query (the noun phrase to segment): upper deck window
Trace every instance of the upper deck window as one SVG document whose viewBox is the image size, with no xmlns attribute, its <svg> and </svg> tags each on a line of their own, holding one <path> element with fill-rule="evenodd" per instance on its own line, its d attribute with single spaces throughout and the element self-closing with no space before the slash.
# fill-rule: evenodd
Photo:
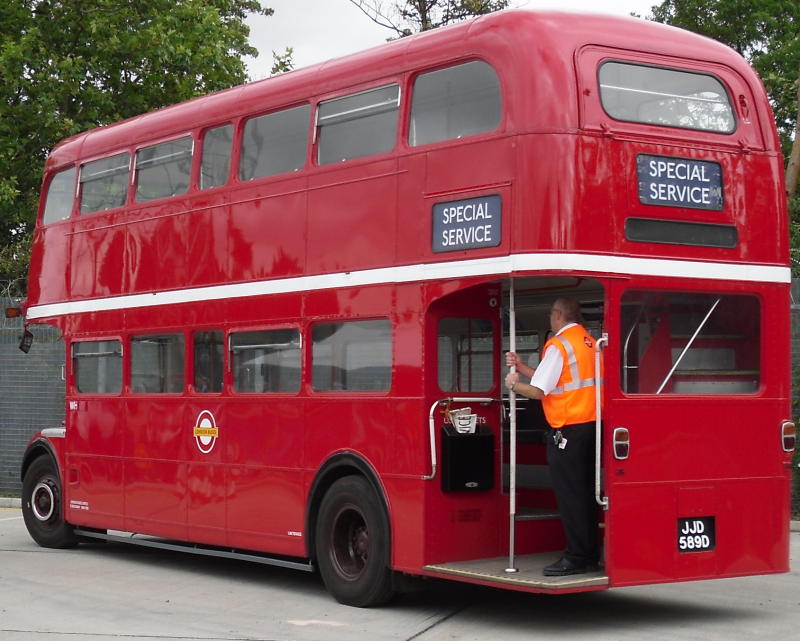
<svg viewBox="0 0 800 641">
<path fill-rule="evenodd" d="M 729 134 L 735 130 L 736 123 L 729 97 L 722 83 L 711 75 L 630 63 L 606 62 L 600 67 L 599 76 L 601 102 L 608 115 L 617 120 Z"/>
<path fill-rule="evenodd" d="M 200 173 L 200 189 L 207 189 L 225 184 L 228 178 L 233 132 L 233 126 L 229 124 L 209 130 L 205 133 L 203 140 L 202 159 Z"/>
<path fill-rule="evenodd" d="M 475 61 L 420 75 L 414 84 L 409 132 L 409 144 L 414 146 L 463 137 L 496 130 L 500 122 L 501 110 L 500 84 L 496 74 L 490 65 L 481 61 Z"/>
<path fill-rule="evenodd" d="M 136 173 L 137 177 L 136 202 L 144 202 L 185 193 L 188 189 L 191 172 L 193 145 L 193 140 L 190 135 L 179 139 L 140 149 L 136 154 Z"/>
<path fill-rule="evenodd" d="M 318 161 L 321 165 L 390 151 L 394 147 L 397 129 L 397 121 L 400 97 L 400 85 L 392 84 L 386 86 L 319 103 L 317 122 L 319 139 Z"/>
<path fill-rule="evenodd" d="M 248 120 L 244 126 L 239 173 L 240 180 L 247 180 L 296 171 L 302 168 L 305 164 L 308 141 L 310 105 L 301 105 Z"/>
<path fill-rule="evenodd" d="M 42 222 L 46 224 L 65 219 L 69 217 L 73 207 L 75 190 L 76 168 L 72 167 L 55 174 L 50 182 L 47 192 Z"/>
<path fill-rule="evenodd" d="M 124 205 L 126 200 L 130 166 L 130 156 L 127 152 L 87 163 L 81 167 L 80 176 L 81 189 L 80 194 L 80 213 L 83 214 L 115 208 Z"/>
</svg>

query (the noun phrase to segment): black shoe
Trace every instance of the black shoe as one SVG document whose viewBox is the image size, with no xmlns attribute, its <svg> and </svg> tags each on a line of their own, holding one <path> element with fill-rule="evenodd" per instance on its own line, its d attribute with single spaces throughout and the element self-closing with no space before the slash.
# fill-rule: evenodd
<svg viewBox="0 0 800 641">
<path fill-rule="evenodd" d="M 598 566 L 594 564 L 585 564 L 581 565 L 574 563 L 563 557 L 556 562 L 544 568 L 543 571 L 544 576 L 565 576 L 598 571 Z"/>
</svg>

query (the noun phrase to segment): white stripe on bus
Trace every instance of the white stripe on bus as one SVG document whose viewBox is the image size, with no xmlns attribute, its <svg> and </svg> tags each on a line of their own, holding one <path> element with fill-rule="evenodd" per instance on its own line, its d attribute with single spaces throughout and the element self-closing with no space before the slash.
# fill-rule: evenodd
<svg viewBox="0 0 800 641">
<path fill-rule="evenodd" d="M 33 306 L 28 309 L 26 317 L 30 320 L 54 316 L 210 301 L 276 294 L 382 284 L 509 274 L 513 272 L 538 271 L 555 271 L 626 274 L 633 275 L 741 281 L 760 283 L 791 283 L 790 267 L 664 259 L 637 258 L 596 254 L 562 253 L 531 253 L 499 257 L 370 269 L 357 271 L 256 281 L 73 301 Z"/>
</svg>

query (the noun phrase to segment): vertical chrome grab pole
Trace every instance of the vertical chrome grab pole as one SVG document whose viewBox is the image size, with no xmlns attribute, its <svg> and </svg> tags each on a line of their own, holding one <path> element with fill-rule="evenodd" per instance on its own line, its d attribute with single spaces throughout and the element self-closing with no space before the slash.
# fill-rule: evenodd
<svg viewBox="0 0 800 641">
<path fill-rule="evenodd" d="M 515 532 L 516 510 L 516 488 L 517 432 L 516 394 L 513 390 L 509 390 L 510 424 L 509 461 L 509 560 L 508 567 L 504 570 L 508 573 L 514 573 L 518 571 L 515 565 Z M 510 351 L 516 352 L 516 327 L 514 282 L 513 277 L 510 281 L 510 306 L 509 315 L 510 329 Z M 512 366 L 511 371 L 516 373 L 516 366 Z"/>
<path fill-rule="evenodd" d="M 596 426 L 595 461 L 595 496 L 596 502 L 606 510 L 608 509 L 608 497 L 601 497 L 601 453 L 602 431 L 602 403 L 601 390 L 603 383 L 601 376 L 601 354 L 603 347 L 608 344 L 608 335 L 604 332 L 602 337 L 596 341 L 595 348 L 595 380 Z"/>
</svg>

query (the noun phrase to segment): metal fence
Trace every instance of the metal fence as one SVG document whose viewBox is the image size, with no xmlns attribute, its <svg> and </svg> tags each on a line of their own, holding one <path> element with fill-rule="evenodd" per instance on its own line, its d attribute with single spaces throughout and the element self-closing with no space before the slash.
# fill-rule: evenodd
<svg viewBox="0 0 800 641">
<path fill-rule="evenodd" d="M 25 355 L 18 347 L 22 331 L 22 321 L 18 319 L 6 319 L 4 313 L 0 313 L 0 496 L 20 496 L 21 487 L 19 476 L 20 462 L 25 448 L 31 436 L 41 429 L 60 425 L 64 421 L 65 401 L 65 388 L 62 376 L 65 355 L 64 344 L 57 329 L 35 324 L 29 328 L 34 335 L 34 341 L 29 353 Z M 0 297 L 0 310 L 16 305 L 19 301 Z"/>
</svg>

